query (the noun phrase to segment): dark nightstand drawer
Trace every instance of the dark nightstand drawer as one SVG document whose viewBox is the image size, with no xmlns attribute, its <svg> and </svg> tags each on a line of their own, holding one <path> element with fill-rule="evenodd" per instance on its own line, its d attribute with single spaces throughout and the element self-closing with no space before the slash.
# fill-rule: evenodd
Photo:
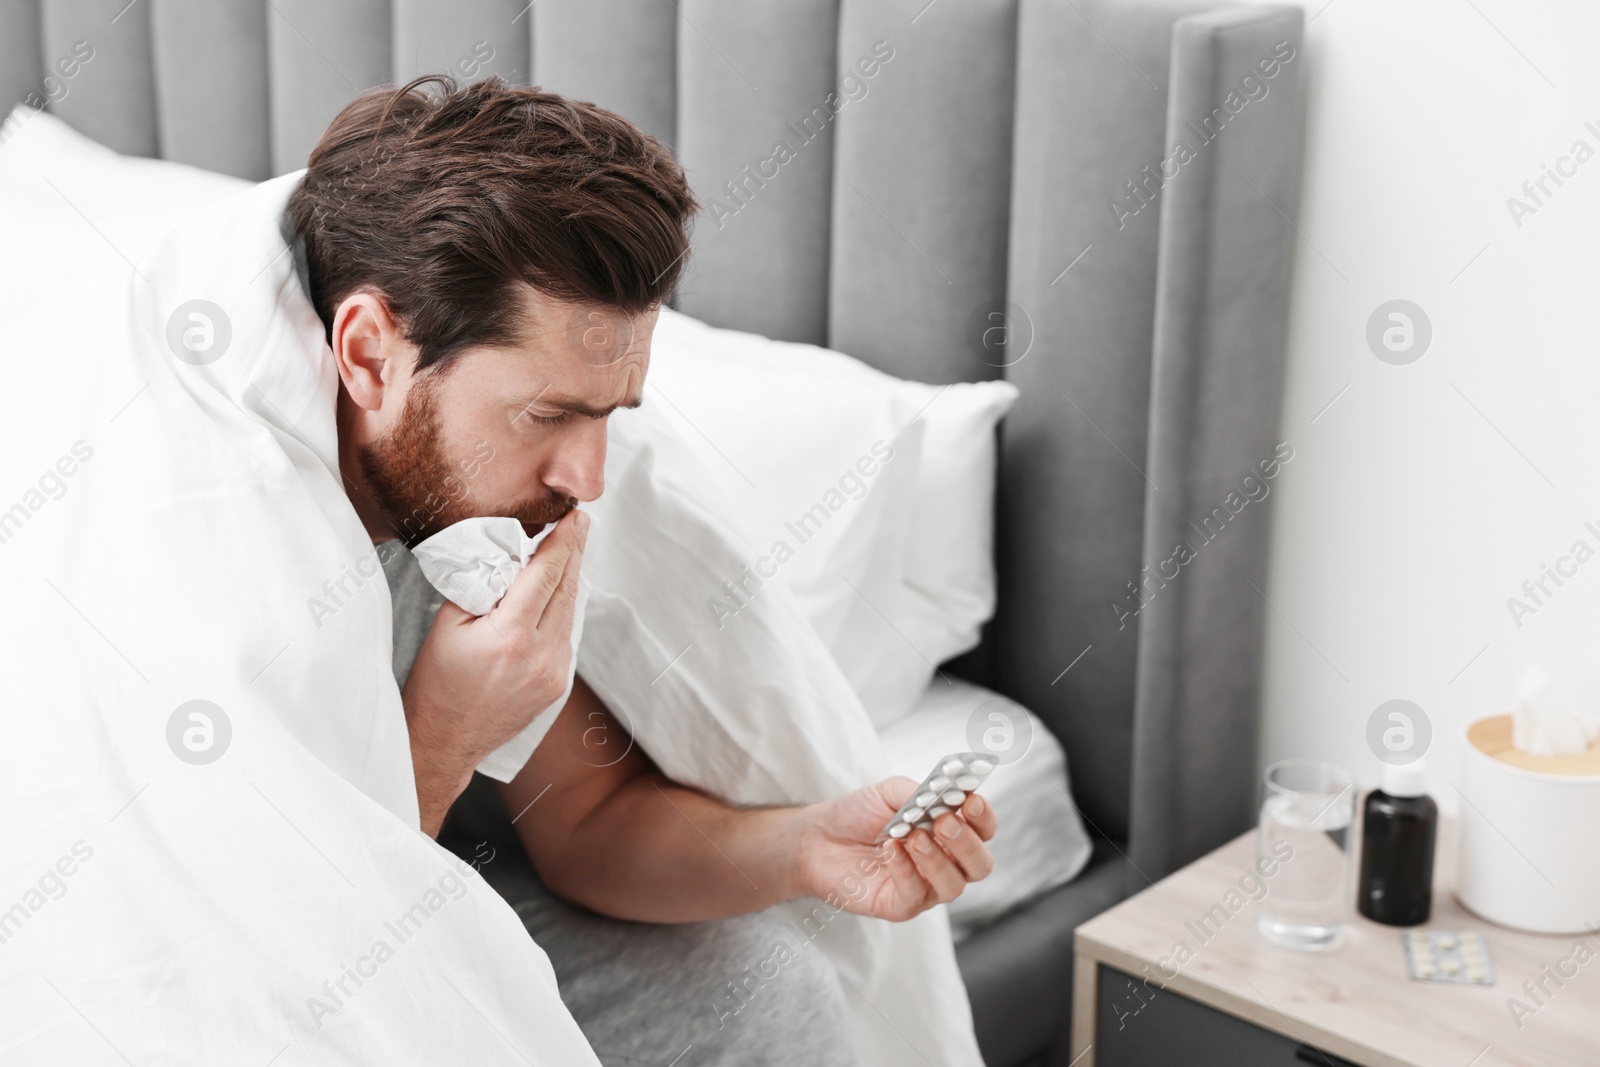
<svg viewBox="0 0 1600 1067">
<path fill-rule="evenodd" d="M 1360 1067 L 1351 1062 L 1259 1027 L 1128 975 L 1101 964 L 1097 983 L 1095 1067 L 1321 1067 Z"/>
</svg>

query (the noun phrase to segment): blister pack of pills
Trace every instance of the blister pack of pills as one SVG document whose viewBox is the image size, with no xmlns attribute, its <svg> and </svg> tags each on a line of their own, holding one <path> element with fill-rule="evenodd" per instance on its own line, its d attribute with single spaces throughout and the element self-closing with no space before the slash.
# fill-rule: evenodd
<svg viewBox="0 0 1600 1067">
<path fill-rule="evenodd" d="M 903 838 L 917 827 L 931 831 L 935 819 L 942 814 L 959 809 L 969 795 L 978 789 L 994 768 L 996 762 L 992 757 L 972 752 L 961 752 L 942 757 L 906 802 L 878 835 L 877 843 L 892 838 Z"/>
<path fill-rule="evenodd" d="M 1415 928 L 1402 932 L 1401 936 L 1405 949 L 1410 975 L 1415 980 L 1491 985 L 1494 980 L 1486 943 L 1480 934 L 1472 932 L 1459 933 Z"/>
</svg>

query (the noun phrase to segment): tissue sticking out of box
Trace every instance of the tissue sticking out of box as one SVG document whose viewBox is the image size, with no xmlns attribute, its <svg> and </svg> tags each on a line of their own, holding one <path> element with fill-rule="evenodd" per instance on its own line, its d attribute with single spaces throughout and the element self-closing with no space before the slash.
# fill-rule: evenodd
<svg viewBox="0 0 1600 1067">
<path fill-rule="evenodd" d="M 1575 711 L 1553 679 L 1538 665 L 1530 665 L 1523 674 L 1512 715 L 1512 743 L 1515 748 L 1530 755 L 1547 757 L 1573 755 L 1584 752 L 1600 733 L 1600 721 Z"/>
</svg>

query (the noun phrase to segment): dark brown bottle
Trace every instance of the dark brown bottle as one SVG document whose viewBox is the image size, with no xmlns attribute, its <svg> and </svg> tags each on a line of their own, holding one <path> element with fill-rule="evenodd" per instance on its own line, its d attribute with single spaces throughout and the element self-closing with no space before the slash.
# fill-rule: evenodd
<svg viewBox="0 0 1600 1067">
<path fill-rule="evenodd" d="M 1426 774 L 1422 759 L 1403 766 L 1385 765 L 1380 789 L 1370 792 L 1363 806 L 1363 834 L 1357 904 L 1359 913 L 1377 922 L 1395 926 L 1413 926 L 1427 922 L 1431 909 L 1431 895 L 1438 814 L 1436 802 L 1426 794 Z"/>
</svg>

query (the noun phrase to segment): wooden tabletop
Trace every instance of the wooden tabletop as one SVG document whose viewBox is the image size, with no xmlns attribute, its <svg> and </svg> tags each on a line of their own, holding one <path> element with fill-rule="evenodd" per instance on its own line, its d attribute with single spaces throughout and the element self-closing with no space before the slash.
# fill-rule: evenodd
<svg viewBox="0 0 1600 1067">
<path fill-rule="evenodd" d="M 1406 969 L 1401 930 L 1368 921 L 1353 910 L 1342 946 L 1325 952 L 1299 952 L 1273 946 L 1256 932 L 1253 906 L 1247 904 L 1203 945 L 1188 925 L 1227 895 L 1256 859 L 1254 834 L 1249 832 L 1078 928 L 1076 932 L 1077 975 L 1081 981 L 1101 962 L 1140 978 L 1167 960 L 1166 975 L 1172 974 L 1175 942 L 1184 941 L 1194 954 L 1165 988 L 1288 1037 L 1370 1067 L 1591 1067 L 1600 1066 L 1600 935 L 1550 936 L 1527 934 L 1496 926 L 1465 910 L 1451 891 L 1455 870 L 1455 824 L 1447 819 L 1441 823 L 1432 914 L 1424 929 L 1481 932 L 1487 943 L 1495 982 L 1487 986 L 1411 980 Z M 1074 1057 L 1087 1053 L 1079 1067 L 1092 1065 L 1092 979 L 1074 1006 Z M 1542 1007 L 1522 988 L 1525 981 L 1542 981 L 1550 995 L 1535 991 Z M 1546 964 L 1564 984 L 1558 988 L 1542 969 Z M 1573 948 L 1584 943 L 1586 962 L 1577 962 Z M 1529 1010 L 1513 1014 L 1509 999 Z"/>
</svg>

